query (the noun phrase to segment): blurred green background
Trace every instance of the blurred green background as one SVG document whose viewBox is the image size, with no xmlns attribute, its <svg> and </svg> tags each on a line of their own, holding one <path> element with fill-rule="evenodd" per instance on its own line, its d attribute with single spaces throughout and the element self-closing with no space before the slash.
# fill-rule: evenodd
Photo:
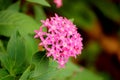
<svg viewBox="0 0 120 80">
<path fill-rule="evenodd" d="M 50 8 L 45 8 L 46 13 L 50 14 L 57 13 L 60 15 L 65 16 L 70 19 L 74 19 L 74 23 L 77 25 L 78 29 L 78 30 L 81 34 L 83 38 L 83 48 L 84 48 L 81 55 L 79 56 L 78 56 L 77 60 L 74 60 L 76 64 L 81 65 L 86 68 L 95 73 L 96 73 L 102 77 L 103 77 L 104 80 L 120 80 L 120 40 L 120 33 L 119 35 L 120 29 L 120 1 L 118 0 L 63 0 L 63 5 L 60 9 L 56 9 L 55 7 Z"/>
</svg>

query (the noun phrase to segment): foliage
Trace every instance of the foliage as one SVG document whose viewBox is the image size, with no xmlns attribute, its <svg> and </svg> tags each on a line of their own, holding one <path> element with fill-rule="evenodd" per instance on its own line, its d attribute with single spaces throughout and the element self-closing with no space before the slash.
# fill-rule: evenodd
<svg viewBox="0 0 120 80">
<path fill-rule="evenodd" d="M 90 68 L 87 69 L 83 67 L 79 66 L 75 64 L 70 59 L 69 61 L 64 69 L 58 69 L 56 64 L 51 58 L 47 58 L 45 54 L 47 53 L 43 50 L 43 51 L 38 50 L 38 45 L 39 41 L 35 39 L 34 38 L 34 30 L 39 29 L 40 24 L 39 21 L 46 18 L 46 15 L 49 16 L 51 15 L 49 9 L 54 12 L 56 12 L 69 18 L 76 23 L 81 30 L 88 31 L 94 28 L 95 25 L 99 20 L 97 16 L 93 10 L 89 7 L 89 3 L 93 4 L 95 6 L 107 17 L 117 23 L 119 23 L 120 19 L 120 12 L 115 4 L 110 2 L 107 0 L 81 0 L 77 0 L 73 2 L 72 0 L 63 0 L 63 5 L 60 9 L 56 9 L 52 1 L 53 0 L 4 0 L 0 0 L 0 80 L 104 80 L 104 77 L 94 73 Z M 101 48 L 97 43 L 91 42 L 87 46 L 83 51 L 82 58 L 80 59 L 85 58 L 89 62 L 88 66 L 89 66 L 93 65 L 96 58 L 101 49 Z M 51 6 L 50 8 L 50 4 L 52 4 Z M 47 10 L 48 12 L 45 11 Z"/>
</svg>

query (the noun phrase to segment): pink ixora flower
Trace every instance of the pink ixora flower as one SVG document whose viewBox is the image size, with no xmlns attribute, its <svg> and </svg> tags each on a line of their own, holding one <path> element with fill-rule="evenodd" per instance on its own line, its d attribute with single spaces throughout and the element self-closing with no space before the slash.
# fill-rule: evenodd
<svg viewBox="0 0 120 80">
<path fill-rule="evenodd" d="M 57 8 L 60 8 L 62 5 L 62 0 L 54 0 L 53 2 L 55 3 Z"/>
<path fill-rule="evenodd" d="M 46 49 L 47 53 L 46 52 L 47 56 L 48 57 L 52 56 L 55 61 L 59 64 L 59 68 L 63 68 L 67 62 L 70 56 L 71 57 L 75 57 L 75 59 L 77 55 L 81 53 L 82 47 L 82 40 L 81 35 L 77 32 L 77 28 L 76 27 L 71 21 L 66 18 L 59 16 L 56 14 L 55 13 L 55 17 L 51 17 L 50 19 L 42 20 L 42 25 L 39 30 L 35 30 L 35 34 L 36 32 L 35 38 L 40 38 L 41 41 L 39 45 L 44 47 Z M 43 28 L 47 28 L 47 32 L 43 31 Z"/>
</svg>

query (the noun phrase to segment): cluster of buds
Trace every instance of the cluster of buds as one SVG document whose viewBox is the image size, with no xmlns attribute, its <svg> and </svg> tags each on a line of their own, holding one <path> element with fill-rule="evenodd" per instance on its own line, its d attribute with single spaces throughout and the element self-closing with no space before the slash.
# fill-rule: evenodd
<svg viewBox="0 0 120 80">
<path fill-rule="evenodd" d="M 51 19 L 41 20 L 42 24 L 42 25 L 39 30 L 35 30 L 36 36 L 35 34 L 35 38 L 39 38 L 41 41 L 39 45 L 44 47 L 46 49 L 47 53 L 46 52 L 48 58 L 49 57 L 51 56 L 59 65 L 59 68 L 64 68 L 65 66 L 65 65 L 70 57 L 75 57 L 75 59 L 77 55 L 81 53 L 82 47 L 82 40 L 81 35 L 77 32 L 77 28 L 76 27 L 71 21 L 66 18 L 60 16 L 59 17 L 56 13 L 55 16 L 50 18 Z M 46 32 L 42 30 L 44 29 L 42 28 L 46 28 L 47 30 Z"/>
</svg>

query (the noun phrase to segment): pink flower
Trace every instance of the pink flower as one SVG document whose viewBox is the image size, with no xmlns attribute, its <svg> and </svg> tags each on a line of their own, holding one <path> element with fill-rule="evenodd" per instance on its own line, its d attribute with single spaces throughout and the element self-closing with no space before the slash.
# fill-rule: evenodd
<svg viewBox="0 0 120 80">
<path fill-rule="evenodd" d="M 81 35 L 77 32 L 77 28 L 76 27 L 71 21 L 66 18 L 59 16 L 56 14 L 55 13 L 55 17 L 51 17 L 50 19 L 42 20 L 42 25 L 39 30 L 35 30 L 35 34 L 36 32 L 35 38 L 39 38 L 41 41 L 39 45 L 45 46 L 43 47 L 46 49 L 47 53 L 47 57 L 48 57 L 52 56 L 55 61 L 59 64 L 59 68 L 63 68 L 67 62 L 70 56 L 71 57 L 75 57 L 75 59 L 77 55 L 81 53 L 82 47 L 82 40 Z M 43 28 L 47 28 L 47 32 L 45 32 L 44 33 Z"/>
<path fill-rule="evenodd" d="M 54 0 L 54 4 L 55 3 L 57 8 L 60 8 L 62 5 L 62 0 Z"/>
</svg>

